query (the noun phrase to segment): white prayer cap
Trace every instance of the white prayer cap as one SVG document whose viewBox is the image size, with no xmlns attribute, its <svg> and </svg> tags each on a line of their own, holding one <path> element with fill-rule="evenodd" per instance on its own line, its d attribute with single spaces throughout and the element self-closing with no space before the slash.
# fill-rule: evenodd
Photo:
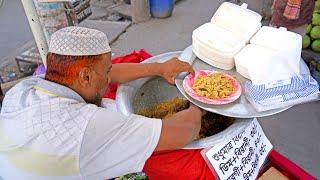
<svg viewBox="0 0 320 180">
<path fill-rule="evenodd" d="M 59 30 L 52 34 L 49 46 L 49 52 L 61 55 L 83 56 L 88 55 L 99 55 L 105 53 L 111 52 L 111 50 L 107 36 L 103 32 L 93 29 L 86 28 L 84 27 L 71 26 Z"/>
</svg>

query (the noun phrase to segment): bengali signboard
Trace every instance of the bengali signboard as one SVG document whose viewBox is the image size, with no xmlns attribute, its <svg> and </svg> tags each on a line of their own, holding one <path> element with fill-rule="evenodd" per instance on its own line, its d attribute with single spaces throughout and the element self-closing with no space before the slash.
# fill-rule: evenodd
<svg viewBox="0 0 320 180">
<path fill-rule="evenodd" d="M 213 147 L 205 153 L 205 157 L 212 166 L 219 178 L 222 179 L 232 180 L 239 179 L 249 180 L 257 178 L 259 171 L 268 155 L 268 153 L 272 150 L 273 146 L 264 134 L 263 130 L 257 120 L 255 119 L 248 127 L 235 136 L 225 143 L 220 144 Z"/>
</svg>

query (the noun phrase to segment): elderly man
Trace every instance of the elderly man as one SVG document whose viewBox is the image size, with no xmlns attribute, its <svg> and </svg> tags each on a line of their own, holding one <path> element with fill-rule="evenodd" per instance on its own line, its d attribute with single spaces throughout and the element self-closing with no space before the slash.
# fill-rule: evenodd
<svg viewBox="0 0 320 180">
<path fill-rule="evenodd" d="M 45 78 L 35 77 L 22 81 L 6 93 L 0 115 L 0 175 L 6 179 L 105 179 L 115 177 L 129 173 L 142 171 L 145 162 L 154 151 L 171 150 L 182 148 L 194 139 L 199 132 L 202 112 L 198 107 L 191 105 L 189 109 L 180 112 L 168 118 L 162 119 L 153 119 L 135 115 L 126 116 L 100 107 L 102 97 L 110 82 L 122 83 L 147 76 L 160 76 L 166 79 L 169 83 L 173 83 L 176 75 L 181 72 L 192 72 L 191 67 L 186 63 L 174 58 L 164 63 L 136 64 L 123 64 L 111 65 L 111 52 L 106 35 L 99 31 L 80 27 L 68 27 L 58 31 L 52 35 L 47 60 L 47 70 Z"/>
</svg>

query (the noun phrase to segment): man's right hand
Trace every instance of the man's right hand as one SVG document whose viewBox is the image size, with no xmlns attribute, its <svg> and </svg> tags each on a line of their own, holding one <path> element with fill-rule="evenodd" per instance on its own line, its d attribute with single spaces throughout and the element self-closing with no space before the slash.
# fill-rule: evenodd
<svg viewBox="0 0 320 180">
<path fill-rule="evenodd" d="M 198 136 L 201 126 L 201 118 L 203 114 L 202 110 L 196 106 L 190 103 L 190 107 L 187 109 L 179 112 L 168 118 L 162 119 L 162 128 L 161 132 L 160 139 L 156 148 L 155 151 L 168 150 L 180 149 L 184 147 L 191 142 Z"/>
</svg>

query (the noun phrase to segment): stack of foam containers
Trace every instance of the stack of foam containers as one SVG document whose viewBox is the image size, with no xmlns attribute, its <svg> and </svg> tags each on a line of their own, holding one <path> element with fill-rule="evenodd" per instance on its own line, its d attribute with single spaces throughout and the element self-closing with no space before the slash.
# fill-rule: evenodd
<svg viewBox="0 0 320 180">
<path fill-rule="evenodd" d="M 281 55 L 282 57 L 286 56 L 286 57 L 290 56 L 290 61 L 291 69 L 297 73 L 299 73 L 299 66 L 301 54 L 301 49 L 302 39 L 301 35 L 286 30 L 286 28 L 276 28 L 267 26 L 263 26 L 252 38 L 249 45 L 242 49 L 235 57 L 235 63 L 237 72 L 248 79 L 251 79 L 248 69 L 249 63 L 255 62 L 262 58 L 266 59 L 271 58 L 278 57 L 280 61 L 284 59 L 289 59 L 285 58 L 281 59 Z M 277 54 L 277 56 L 274 55 Z"/>
<path fill-rule="evenodd" d="M 194 30 L 192 36 L 192 41 L 193 51 L 198 58 L 211 65 L 221 69 L 228 70 L 232 69 L 235 65 L 234 60 L 234 56 L 248 43 L 250 39 L 261 27 L 261 16 L 257 13 L 248 9 L 246 3 L 241 6 L 228 2 L 224 2 L 218 9 L 212 18 L 210 22 L 203 25 Z"/>
</svg>

